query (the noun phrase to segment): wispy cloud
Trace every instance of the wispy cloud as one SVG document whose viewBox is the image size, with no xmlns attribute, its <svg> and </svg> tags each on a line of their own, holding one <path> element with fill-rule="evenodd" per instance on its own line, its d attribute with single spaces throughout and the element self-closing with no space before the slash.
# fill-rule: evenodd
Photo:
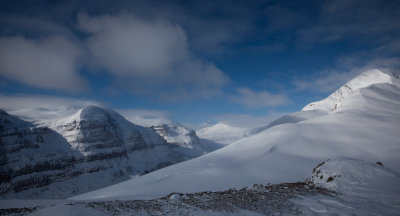
<svg viewBox="0 0 400 216">
<path fill-rule="evenodd" d="M 290 101 L 289 100 L 285 95 L 281 94 L 274 94 L 270 93 L 267 91 L 254 91 L 248 88 L 238 88 L 237 90 L 237 94 L 233 96 L 231 96 L 231 100 L 235 103 L 243 105 L 249 108 L 257 109 L 260 108 L 277 106 L 286 104 Z"/>
<path fill-rule="evenodd" d="M 10 113 L 18 116 L 24 119 L 29 120 L 40 120 L 55 119 L 65 117 L 73 114 L 81 108 L 86 105 L 94 105 L 105 106 L 101 102 L 90 100 L 85 100 L 70 98 L 64 98 L 47 96 L 37 95 L 15 95 L 9 96 L 0 94 L 0 109 L 3 109 Z"/>
</svg>

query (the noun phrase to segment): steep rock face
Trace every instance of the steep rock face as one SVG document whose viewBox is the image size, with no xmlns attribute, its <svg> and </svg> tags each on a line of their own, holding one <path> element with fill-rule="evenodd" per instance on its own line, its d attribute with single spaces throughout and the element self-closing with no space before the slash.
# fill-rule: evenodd
<svg viewBox="0 0 400 216">
<path fill-rule="evenodd" d="M 208 149 L 203 146 L 200 140 L 195 131 L 181 124 L 175 122 L 168 119 L 162 118 L 156 118 L 150 119 L 136 118 L 133 122 L 137 123 L 154 131 L 166 140 L 166 142 L 172 145 L 179 147 L 180 151 L 186 151 L 182 154 L 187 154 L 191 157 L 199 156 L 209 151 Z"/>
<path fill-rule="evenodd" d="M 195 148 L 200 145 L 199 139 L 194 131 L 186 127 L 174 124 L 163 124 L 159 125 L 156 125 L 148 127 L 152 129 L 156 132 L 161 136 L 169 143 L 180 146 L 186 148 L 191 149 Z"/>
<path fill-rule="evenodd" d="M 104 109 L 94 106 L 89 106 L 80 110 L 74 115 L 49 122 L 42 122 L 39 126 L 19 119 L 10 115 L 3 111 L 0 112 L 1 144 L 0 152 L 1 198 L 63 198 L 96 189 L 128 179 L 133 175 L 140 175 L 199 155 L 191 153 L 190 149 L 175 145 L 169 143 L 151 129 L 136 125 L 132 123 L 113 111 Z"/>
<path fill-rule="evenodd" d="M 73 167 L 80 154 L 70 149 L 70 146 L 65 139 L 54 131 L 46 127 L 38 127 L 28 122 L 24 121 L 12 116 L 1 110 L 0 113 L 0 189 L 0 196 L 12 192 L 19 192 L 49 185 L 53 182 L 62 181 L 70 176 L 74 175 Z"/>
<path fill-rule="evenodd" d="M 73 149 L 77 150 L 85 155 L 93 155 L 106 152 L 130 152 L 153 147 L 157 145 L 164 145 L 165 141 L 155 133 L 143 127 L 135 125 L 128 121 L 118 114 L 110 110 L 105 110 L 95 106 L 89 106 L 80 110 L 74 115 L 59 122 L 53 128 L 65 137 L 71 145 Z"/>
</svg>

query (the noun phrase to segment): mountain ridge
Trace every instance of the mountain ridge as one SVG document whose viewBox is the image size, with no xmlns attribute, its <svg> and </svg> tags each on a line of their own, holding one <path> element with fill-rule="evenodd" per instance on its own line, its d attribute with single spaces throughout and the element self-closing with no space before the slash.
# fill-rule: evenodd
<svg viewBox="0 0 400 216">
<path fill-rule="evenodd" d="M 381 83 L 386 83 L 394 85 L 400 87 L 400 79 L 393 74 L 392 75 L 385 73 L 380 70 L 376 69 L 372 69 L 364 72 L 354 78 L 345 84 L 326 98 L 317 102 L 313 102 L 305 106 L 301 111 L 308 111 L 318 109 L 326 110 L 331 112 L 341 108 L 342 106 L 342 100 L 352 95 L 356 91 L 360 89 L 365 88 L 371 85 Z"/>
<path fill-rule="evenodd" d="M 3 111 L 0 112 L 1 119 L 0 124 L 1 129 L 0 138 L 2 160 L 0 166 L 0 173 L 3 180 L 0 185 L 1 198 L 63 198 L 96 189 L 128 179 L 133 175 L 140 175 L 202 154 L 205 152 L 194 152 L 190 149 L 174 144 L 169 143 L 152 129 L 136 125 L 127 120 L 116 112 L 95 106 L 85 106 L 74 114 L 60 119 L 40 122 L 36 124 L 22 120 Z M 46 150 L 49 146 L 56 149 L 50 152 Z M 92 178 L 99 178 L 103 181 L 91 181 Z M 28 159 L 20 161 L 20 157 Z M 33 160 L 32 155 L 37 155 Z"/>
<path fill-rule="evenodd" d="M 71 198 L 79 200 L 94 199 L 149 199 L 165 195 L 173 192 L 188 193 L 211 190 L 212 191 L 223 190 L 234 187 L 241 187 L 256 183 L 260 184 L 303 181 L 309 176 L 309 172 L 316 164 L 329 158 L 344 156 L 360 160 L 373 161 L 381 161 L 388 167 L 396 172 L 400 172 L 400 146 L 398 142 L 398 128 L 400 128 L 400 88 L 390 83 L 375 83 L 355 91 L 343 100 L 343 105 L 339 111 L 332 112 L 328 111 L 323 115 L 306 119 L 298 122 L 277 124 L 255 135 L 247 137 L 218 150 L 194 159 L 180 163 L 116 185 Z"/>
</svg>

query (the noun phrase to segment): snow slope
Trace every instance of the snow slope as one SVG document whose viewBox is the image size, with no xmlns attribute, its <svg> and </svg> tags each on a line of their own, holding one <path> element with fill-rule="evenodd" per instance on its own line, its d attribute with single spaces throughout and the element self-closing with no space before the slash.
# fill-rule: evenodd
<svg viewBox="0 0 400 216">
<path fill-rule="evenodd" d="M 261 132 L 275 126 L 288 123 L 295 123 L 314 118 L 328 114 L 327 113 L 327 112 L 323 110 L 312 110 L 308 111 L 301 111 L 285 115 L 277 120 L 273 121 L 267 125 L 259 128 L 254 129 L 250 132 L 250 136 Z"/>
<path fill-rule="evenodd" d="M 398 215 L 400 211 L 400 175 L 382 165 L 344 157 L 340 157 L 325 162 L 313 170 L 311 181 L 317 186 L 326 188 L 337 192 L 338 196 L 306 196 L 298 198 L 293 202 L 300 206 L 300 209 L 304 215 Z"/>
<path fill-rule="evenodd" d="M 302 121 L 277 125 L 252 136 L 240 140 L 224 148 L 200 157 L 159 170 L 137 178 L 95 191 L 77 196 L 71 199 L 146 199 L 160 196 L 175 192 L 191 192 L 227 189 L 233 187 L 242 187 L 257 183 L 277 183 L 303 181 L 310 175 L 310 170 L 321 161 L 336 157 L 343 156 L 374 162 L 380 161 L 395 172 L 400 172 L 400 145 L 398 137 L 400 130 L 400 87 L 397 80 L 392 77 L 383 82 L 375 77 L 387 77 L 381 71 L 375 70 L 365 72 L 348 83 L 361 83 L 358 89 L 354 89 L 349 95 L 340 99 L 340 109 Z M 371 77 L 372 81 L 364 78 Z M 320 104 L 323 102 L 317 102 L 313 104 Z"/>
<path fill-rule="evenodd" d="M 223 123 L 218 123 L 213 125 L 196 131 L 196 133 L 200 138 L 213 141 L 214 142 L 221 144 L 226 144 L 224 145 L 230 144 L 242 138 L 247 136 L 250 130 L 246 128 L 237 127 L 233 126 Z"/>
<path fill-rule="evenodd" d="M 7 215 L 7 213 L 23 212 L 30 215 L 162 215 L 283 215 L 397 215 L 400 211 L 400 176 L 380 163 L 372 163 L 344 157 L 338 157 L 320 164 L 312 170 L 312 176 L 304 182 L 286 183 L 271 185 L 254 185 L 239 189 L 231 189 L 223 191 L 211 192 L 206 191 L 192 194 L 173 193 L 160 198 L 149 200 L 123 200 L 101 201 L 88 201 L 80 202 L 64 200 L 10 200 L 0 201 L 0 213 Z"/>
</svg>

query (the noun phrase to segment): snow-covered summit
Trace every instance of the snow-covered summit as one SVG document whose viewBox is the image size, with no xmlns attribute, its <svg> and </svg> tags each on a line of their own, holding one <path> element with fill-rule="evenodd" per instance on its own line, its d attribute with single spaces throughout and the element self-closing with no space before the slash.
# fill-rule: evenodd
<svg viewBox="0 0 400 216">
<path fill-rule="evenodd" d="M 171 144 L 180 146 L 188 149 L 192 149 L 204 153 L 205 150 L 201 144 L 197 136 L 195 131 L 181 124 L 166 118 L 149 118 L 135 117 L 132 121 L 137 124 L 151 129 L 155 131 L 169 143 Z"/>
<path fill-rule="evenodd" d="M 109 116 L 107 115 L 113 114 L 114 117 L 116 113 L 110 110 L 107 110 L 103 108 L 97 107 L 99 106 L 90 105 L 88 106 L 86 106 L 81 109 L 75 114 L 73 116 L 74 119 L 85 120 L 97 120 L 99 121 L 104 120 Z"/>
<path fill-rule="evenodd" d="M 113 110 L 98 106 L 94 105 L 87 105 L 78 110 L 77 111 L 77 112 L 69 116 L 64 117 L 57 120 L 58 122 L 62 122 L 67 123 L 65 122 L 82 121 L 94 121 L 103 122 L 108 121 L 112 119 L 119 122 L 120 123 L 128 124 L 132 124 L 132 123 L 128 121 L 122 116 Z"/>
<path fill-rule="evenodd" d="M 1 109 L 0 110 L 0 123 L 4 123 L 11 124 L 15 127 L 32 127 L 33 125 L 32 123 L 22 120 L 9 114 L 5 111 Z"/>
<path fill-rule="evenodd" d="M 140 148 L 149 147 L 157 145 L 163 145 L 165 142 L 159 135 L 148 129 L 134 124 L 130 122 L 114 111 L 91 105 L 84 107 L 71 116 L 48 123 L 49 127 L 55 130 L 64 136 L 74 149 L 79 151 L 86 155 L 98 152 L 102 152 L 107 149 L 107 152 L 112 151 L 121 151 L 127 148 Z"/>
<path fill-rule="evenodd" d="M 400 87 L 400 80 L 394 76 L 383 72 L 377 69 L 373 69 L 364 72 L 359 75 L 348 82 L 326 98 L 320 101 L 310 103 L 303 108 L 302 111 L 306 111 L 318 109 L 329 111 L 335 111 L 343 106 L 343 101 L 347 98 L 353 94 L 358 90 L 369 86 L 374 84 L 385 83 L 394 85 Z"/>
</svg>

